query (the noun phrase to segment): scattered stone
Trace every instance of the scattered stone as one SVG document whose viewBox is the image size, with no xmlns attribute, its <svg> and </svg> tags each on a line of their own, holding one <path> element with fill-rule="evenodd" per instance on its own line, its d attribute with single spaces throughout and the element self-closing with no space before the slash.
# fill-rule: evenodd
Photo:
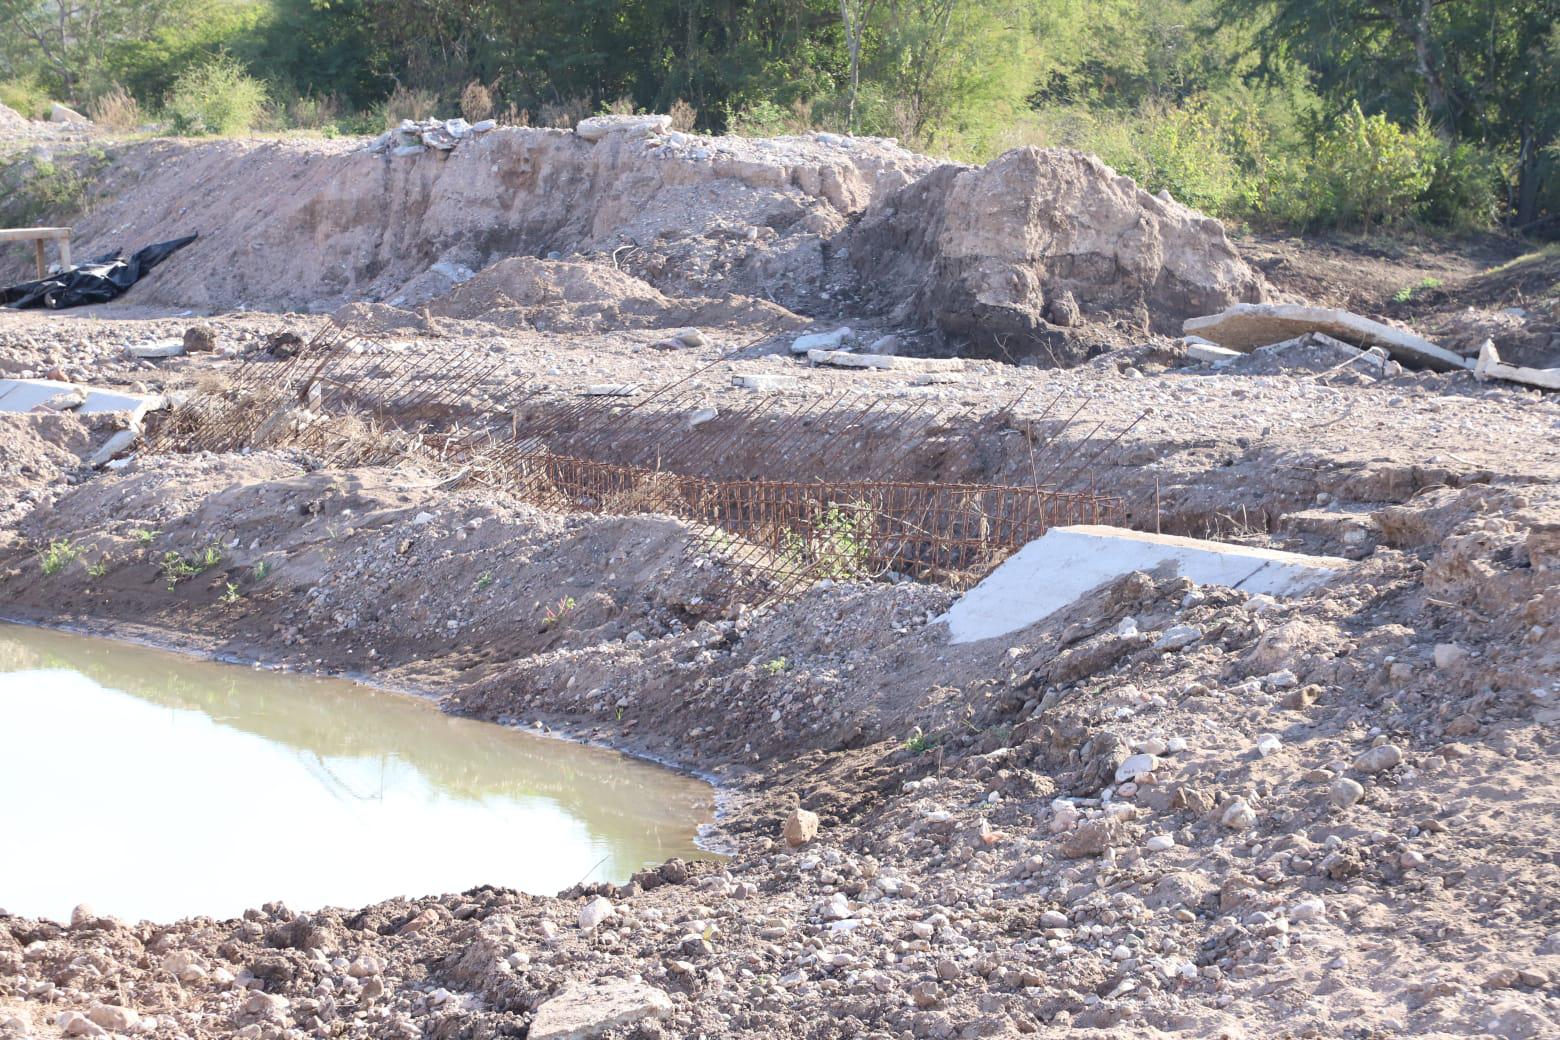
<svg viewBox="0 0 1560 1040">
<path fill-rule="evenodd" d="M 87 1017 L 95 1024 L 111 1032 L 124 1032 L 132 1030 L 139 1024 L 141 1016 L 134 1009 L 106 1004 L 97 1004 L 88 1010 Z"/>
<path fill-rule="evenodd" d="M 783 826 L 783 836 L 787 844 L 792 847 L 799 847 L 813 840 L 818 835 L 821 822 L 817 814 L 808 810 L 798 808 L 793 810 L 786 819 Z"/>
<path fill-rule="evenodd" d="M 1061 843 L 1060 850 L 1062 855 L 1068 858 L 1083 858 L 1103 855 L 1108 848 L 1124 844 L 1126 840 L 1126 825 L 1113 815 L 1101 818 L 1085 821 L 1068 833 Z"/>
<path fill-rule="evenodd" d="M 1040 917 L 1040 927 L 1048 929 L 1070 928 L 1071 922 L 1067 915 L 1059 911 L 1053 910 L 1045 910 Z"/>
<path fill-rule="evenodd" d="M 1114 775 L 1116 783 L 1121 783 L 1131 780 L 1143 773 L 1152 773 L 1161 766 L 1160 760 L 1156 755 L 1148 753 L 1140 753 L 1128 757 L 1117 768 Z"/>
<path fill-rule="evenodd" d="M 617 979 L 601 979 L 589 984 L 569 983 L 556 994 L 540 1004 L 527 1034 L 528 1040 L 593 1040 L 612 1031 L 627 1031 L 643 1021 L 669 1018 L 673 1009 L 672 1001 L 665 992 L 642 982 Z"/>
<path fill-rule="evenodd" d="M 1163 651 L 1176 651 L 1188 646 L 1202 638 L 1202 629 L 1189 625 L 1175 625 L 1165 630 L 1153 645 L 1153 649 Z"/>
<path fill-rule="evenodd" d="M 615 909 L 611 901 L 599 895 L 592 898 L 580 911 L 578 919 L 578 927 L 583 931 L 592 931 L 608 919 L 615 915 Z"/>
<path fill-rule="evenodd" d="M 1351 807 L 1359 802 L 1364 794 L 1364 787 L 1357 782 L 1348 778 L 1338 778 L 1330 786 L 1328 790 L 1329 801 L 1335 806 L 1342 809 Z"/>
<path fill-rule="evenodd" d="M 1247 830 L 1256 825 L 1258 815 L 1244 799 L 1235 799 L 1223 812 L 1220 817 L 1220 824 L 1229 829 L 1239 831 Z"/>
<path fill-rule="evenodd" d="M 211 352 L 215 351 L 217 346 L 217 334 L 210 326 L 202 325 L 194 325 L 186 329 L 183 336 L 183 343 L 185 351 L 190 353 Z"/>
<path fill-rule="evenodd" d="M 1433 652 L 1433 657 L 1436 668 L 1442 670 L 1451 670 L 1461 665 L 1468 658 L 1468 651 L 1462 646 L 1452 643 L 1440 643 L 1435 645 Z"/>
<path fill-rule="evenodd" d="M 1395 745 L 1388 743 L 1384 743 L 1368 750 L 1357 757 L 1352 764 L 1357 771 L 1375 774 L 1395 768 L 1403 761 L 1404 756 L 1402 750 Z"/>
</svg>

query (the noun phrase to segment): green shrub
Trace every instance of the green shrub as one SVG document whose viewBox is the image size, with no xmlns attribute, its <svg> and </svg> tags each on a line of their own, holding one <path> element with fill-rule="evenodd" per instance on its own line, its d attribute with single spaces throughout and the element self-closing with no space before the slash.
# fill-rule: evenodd
<svg viewBox="0 0 1560 1040">
<path fill-rule="evenodd" d="M 0 81 L 0 102 L 24 116 L 31 119 L 47 119 L 52 105 L 52 100 L 46 91 L 35 81 L 25 78 L 15 78 Z"/>
<path fill-rule="evenodd" d="M 1407 131 L 1383 115 L 1365 116 L 1356 102 L 1331 130 L 1318 138 L 1306 181 L 1311 187 L 1310 210 L 1319 221 L 1335 225 L 1367 227 L 1402 222 L 1418 214 L 1423 196 L 1431 184 L 1433 151 L 1437 143 L 1433 133 L 1422 123 Z"/>
<path fill-rule="evenodd" d="M 175 131 L 181 134 L 235 134 L 249 131 L 259 118 L 267 98 L 265 85 L 248 75 L 243 65 L 230 55 L 220 53 L 186 69 L 176 80 L 169 95 L 166 110 Z"/>
<path fill-rule="evenodd" d="M 1497 159 L 1473 145 L 1466 143 L 1453 144 L 1437 141 L 1434 150 L 1430 182 L 1425 194 L 1422 216 L 1429 223 L 1463 231 L 1487 229 L 1496 223 L 1502 201 L 1502 186 L 1510 176 Z"/>
</svg>

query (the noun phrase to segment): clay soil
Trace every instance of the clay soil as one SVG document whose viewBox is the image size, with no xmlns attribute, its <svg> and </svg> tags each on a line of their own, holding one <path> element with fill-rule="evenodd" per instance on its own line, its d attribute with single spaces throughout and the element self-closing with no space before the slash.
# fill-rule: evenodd
<svg viewBox="0 0 1560 1040">
<path fill-rule="evenodd" d="M 790 599 L 737 603 L 689 550 L 686 524 L 650 513 L 564 514 L 464 481 L 423 453 L 365 466 L 280 443 L 244 452 L 138 453 L 104 471 L 82 462 L 115 428 L 66 414 L 0 415 L 0 614 L 414 690 L 461 715 L 594 740 L 705 773 L 728 794 L 716 837 L 729 860 L 667 863 L 612 884 L 549 894 L 482 888 L 355 907 L 259 906 L 235 920 L 119 921 L 83 906 L 70 922 L 0 915 L 0 1037 L 527 1037 L 542 1008 L 572 986 L 615 979 L 669 998 L 578 1036 L 681 1037 L 1545 1037 L 1560 1034 L 1560 778 L 1560 397 L 1464 374 L 1374 373 L 1294 356 L 1216 370 L 1191 361 L 1178 341 L 1102 320 L 1067 332 L 1081 362 L 1065 368 L 976 360 L 954 381 L 926 383 L 910 372 L 813 368 L 789 355 L 790 339 L 843 322 L 911 341 L 924 330 L 836 299 L 713 295 L 582 255 L 478 306 L 445 287 L 422 305 L 362 299 L 344 312 L 368 342 L 489 357 L 496 367 L 463 404 L 477 413 L 514 377 L 545 384 L 544 408 L 566 408 L 594 384 L 696 382 L 706 404 L 733 415 L 756 399 L 730 376 L 763 373 L 796 380 L 764 406 L 852 390 L 884 398 L 886 415 L 932 401 L 961 408 L 935 441 L 894 445 L 895 474 L 909 479 L 1010 482 L 1080 445 L 1107 445 L 1079 485 L 1122 497 L 1133 527 L 1346 557 L 1353 565 L 1316 592 L 1280 601 L 1155 573 L 1126 573 L 1057 614 L 999 639 L 954 645 L 937 619 L 957 594 L 933 582 L 821 582 Z M 278 333 L 313 336 L 323 315 L 140 304 L 126 301 L 80 313 L 0 313 L 0 372 L 166 393 L 221 387 L 241 363 L 264 364 Z M 1358 244 L 1248 239 L 1235 245 L 1277 292 L 1449 330 L 1495 321 L 1532 358 L 1550 350 L 1554 295 L 1513 244 L 1409 250 L 1371 264 Z M 851 443 L 816 445 L 803 465 L 836 474 L 887 464 L 868 427 Z M 129 359 L 124 345 L 178 338 L 193 324 L 210 331 L 216 350 L 163 360 Z M 219 562 L 170 586 L 160 561 L 211 547 Z M 7 834 L 5 856 L 95 854 L 85 821 L 80 849 L 51 850 Z M 77 564 L 45 577 L 38 553 L 61 538 L 81 549 Z M 796 846 L 782 835 L 798 809 L 818 815 L 818 835 Z M 1444 297 L 1391 302 L 1426 276 Z M 614 913 L 587 929 L 580 911 L 599 896 Z M 703 342 L 664 350 L 665 337 L 691 325 Z M 724 460 L 730 478 L 764 460 Z"/>
</svg>

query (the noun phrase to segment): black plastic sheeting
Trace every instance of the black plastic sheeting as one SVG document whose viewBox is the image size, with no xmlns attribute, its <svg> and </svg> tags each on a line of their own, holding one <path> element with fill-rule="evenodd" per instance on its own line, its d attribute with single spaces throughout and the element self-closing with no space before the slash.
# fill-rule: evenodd
<svg viewBox="0 0 1560 1040">
<path fill-rule="evenodd" d="M 0 289 L 0 305 L 16 309 L 35 308 L 59 309 L 111 301 L 120 296 L 172 253 L 194 241 L 199 236 L 193 235 L 144 247 L 125 259 L 119 249 L 89 262 L 41 279 Z"/>
</svg>

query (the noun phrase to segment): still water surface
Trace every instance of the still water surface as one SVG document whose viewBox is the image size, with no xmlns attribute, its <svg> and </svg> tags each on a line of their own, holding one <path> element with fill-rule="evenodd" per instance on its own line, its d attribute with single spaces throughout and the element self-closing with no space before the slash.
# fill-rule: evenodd
<svg viewBox="0 0 1560 1040">
<path fill-rule="evenodd" d="M 216 663 L 101 639 L 0 623 L 0 907 L 17 914 L 67 919 L 78 902 L 123 919 L 169 920 L 190 915 L 231 916 L 274 899 L 297 909 L 361 906 L 387 897 L 448 893 L 488 883 L 548 895 L 584 879 L 624 881 L 634 871 L 672 856 L 697 857 L 696 831 L 713 818 L 713 788 L 695 779 L 614 753 L 444 715 L 426 701 L 338 680 L 314 679 Z"/>
</svg>

